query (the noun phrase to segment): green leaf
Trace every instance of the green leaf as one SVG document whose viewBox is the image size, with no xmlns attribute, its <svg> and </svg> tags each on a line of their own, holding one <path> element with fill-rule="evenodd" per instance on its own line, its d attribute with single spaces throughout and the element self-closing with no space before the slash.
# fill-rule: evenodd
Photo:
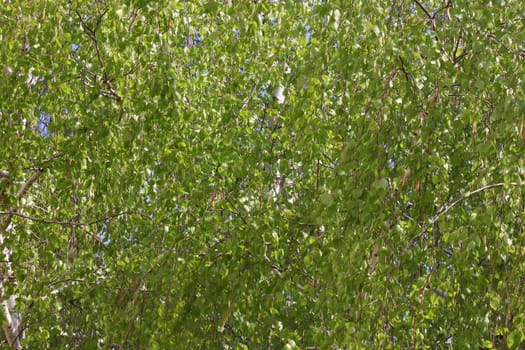
<svg viewBox="0 0 525 350">
<path fill-rule="evenodd" d="M 328 193 L 324 193 L 320 196 L 320 200 L 323 205 L 328 206 L 332 205 L 334 201 L 332 194 Z"/>
</svg>

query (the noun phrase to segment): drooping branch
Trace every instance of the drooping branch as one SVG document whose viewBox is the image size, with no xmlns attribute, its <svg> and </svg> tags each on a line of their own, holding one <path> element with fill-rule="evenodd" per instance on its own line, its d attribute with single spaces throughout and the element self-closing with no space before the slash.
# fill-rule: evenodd
<svg viewBox="0 0 525 350">
<path fill-rule="evenodd" d="M 438 209 L 437 213 L 430 218 L 429 223 L 424 225 L 420 233 L 411 238 L 405 250 L 406 249 L 413 247 L 416 241 L 421 237 L 428 232 L 429 227 L 433 226 L 437 222 L 439 218 L 464 201 L 470 197 L 481 192 L 491 189 L 508 186 L 518 186 L 518 183 L 512 182 L 508 183 L 502 183 L 490 184 L 474 190 L 464 194 L 449 204 L 444 204 Z"/>
<path fill-rule="evenodd" d="M 10 220 L 14 217 L 18 217 L 35 222 L 65 226 L 73 227 L 77 227 L 85 229 L 86 227 L 91 226 L 97 224 L 101 222 L 106 222 L 112 219 L 125 215 L 129 215 L 130 213 L 126 211 L 110 215 L 97 219 L 87 222 L 67 221 L 55 219 L 50 219 L 32 216 L 28 215 L 15 211 L 0 211 L 0 216 L 7 215 Z M 102 238 L 94 234 L 93 233 L 93 237 L 96 241 L 101 242 Z"/>
<path fill-rule="evenodd" d="M 459 198 L 451 203 L 452 204 L 442 206 L 434 216 L 430 219 L 431 224 L 435 223 L 439 218 L 441 216 L 445 214 L 453 208 L 468 198 L 476 194 L 490 189 L 507 186 L 517 186 L 517 183 L 511 182 L 513 183 L 499 183 L 487 185 L 467 193 L 463 195 Z"/>
<path fill-rule="evenodd" d="M 85 226 L 82 224 L 73 222 L 54 220 L 50 219 L 46 219 L 35 217 L 30 216 L 14 211 L 0 211 L 0 215 L 7 215 L 8 217 L 12 217 L 14 216 L 19 217 L 33 221 L 38 222 L 53 224 L 63 225 L 76 226 Z"/>
<path fill-rule="evenodd" d="M 128 212 L 122 212 L 115 214 L 110 215 L 103 218 L 98 219 L 88 222 L 62 221 L 64 220 L 49 219 L 32 216 L 28 215 L 15 211 L 0 211 L 0 215 L 16 216 L 25 219 L 36 222 L 66 226 L 84 227 L 96 224 L 102 222 L 124 215 L 129 214 Z"/>
</svg>

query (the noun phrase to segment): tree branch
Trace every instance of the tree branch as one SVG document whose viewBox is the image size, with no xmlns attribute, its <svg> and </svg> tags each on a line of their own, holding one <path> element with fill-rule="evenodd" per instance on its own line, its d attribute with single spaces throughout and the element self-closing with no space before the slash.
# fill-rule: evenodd
<svg viewBox="0 0 525 350">
<path fill-rule="evenodd" d="M 0 211 L 0 215 L 7 215 L 11 217 L 15 216 L 30 220 L 32 221 L 44 223 L 61 225 L 76 226 L 85 226 L 85 224 L 81 223 L 74 222 L 68 221 L 64 221 L 35 217 L 23 214 L 16 211 Z"/>
<path fill-rule="evenodd" d="M 431 15 L 428 11 L 418 0 L 414 0 L 417 5 L 425 14 L 428 18 L 428 19 L 432 21 L 434 20 L 434 16 Z"/>
<path fill-rule="evenodd" d="M 487 185 L 467 193 L 461 196 L 457 199 L 451 203 L 447 205 L 445 204 L 441 206 L 435 215 L 430 218 L 429 225 L 425 224 L 423 227 L 422 231 L 410 239 L 407 246 L 405 250 L 414 246 L 416 240 L 428 232 L 428 227 L 434 225 L 438 220 L 442 216 L 461 203 L 468 198 L 478 193 L 491 189 L 508 186 L 518 186 L 518 183 L 512 182 L 510 183 L 499 183 Z"/>
<path fill-rule="evenodd" d="M 21 199 L 32 185 L 38 178 L 43 172 L 44 170 L 40 168 L 39 167 L 23 185 L 17 193 L 16 196 L 15 194 L 16 199 Z M 4 232 L 5 232 L 7 228 L 11 222 L 13 215 L 14 214 L 9 214 L 11 215 L 8 215 L 5 221 L 0 228 L 0 235 Z"/>
<path fill-rule="evenodd" d="M 518 184 L 514 182 L 509 183 L 499 183 L 487 185 L 472 191 L 463 195 L 459 198 L 450 204 L 442 206 L 434 216 L 430 219 L 431 224 L 435 223 L 439 218 L 441 216 L 445 214 L 453 208 L 465 200 L 473 195 L 489 189 L 507 186 L 517 186 Z"/>
<path fill-rule="evenodd" d="M 19 199 L 23 197 L 27 191 L 43 172 L 43 169 L 39 168 L 32 174 L 30 178 L 26 181 L 22 187 L 18 192 L 16 195 L 16 198 Z"/>
<path fill-rule="evenodd" d="M 126 211 L 114 214 L 98 219 L 88 222 L 62 221 L 64 220 L 49 219 L 31 216 L 15 211 L 0 211 L 0 215 L 16 216 L 25 219 L 36 222 L 68 226 L 83 227 L 89 226 L 105 221 L 128 214 L 130 213 Z"/>
</svg>

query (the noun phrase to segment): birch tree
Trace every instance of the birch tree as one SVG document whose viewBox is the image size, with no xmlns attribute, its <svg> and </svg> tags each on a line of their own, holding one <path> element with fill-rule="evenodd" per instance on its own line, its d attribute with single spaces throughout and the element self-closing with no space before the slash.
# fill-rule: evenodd
<svg viewBox="0 0 525 350">
<path fill-rule="evenodd" d="M 62 1 L 4 1 L 0 11 L 0 238 L 2 253 L 0 291 L 6 348 L 53 349 L 224 349 L 483 348 L 513 349 L 525 346 L 524 261 L 524 112 L 523 15 L 520 1 L 240 1 Z"/>
</svg>

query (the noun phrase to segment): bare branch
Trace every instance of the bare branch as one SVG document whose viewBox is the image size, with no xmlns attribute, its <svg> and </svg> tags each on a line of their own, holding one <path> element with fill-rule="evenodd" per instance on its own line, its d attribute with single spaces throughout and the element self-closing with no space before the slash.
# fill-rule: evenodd
<svg viewBox="0 0 525 350">
<path fill-rule="evenodd" d="M 417 5 L 425 14 L 428 18 L 429 20 L 433 20 L 434 18 L 428 11 L 418 0 L 414 0 Z"/>
</svg>

